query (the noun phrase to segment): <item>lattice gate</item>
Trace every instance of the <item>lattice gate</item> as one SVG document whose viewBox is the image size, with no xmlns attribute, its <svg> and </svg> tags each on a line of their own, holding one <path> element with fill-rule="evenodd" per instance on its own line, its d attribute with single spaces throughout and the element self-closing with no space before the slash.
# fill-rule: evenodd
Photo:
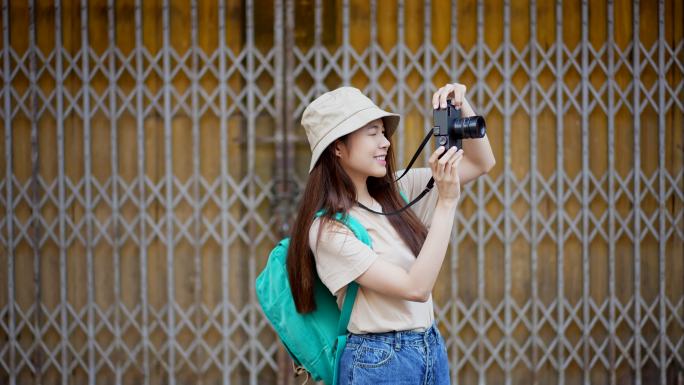
<svg viewBox="0 0 684 385">
<path fill-rule="evenodd" d="M 431 123 L 430 96 L 444 82 L 457 80 L 469 86 L 469 98 L 486 120 L 498 163 L 492 173 L 465 187 L 450 250 L 434 294 L 438 320 L 448 343 L 453 383 L 684 383 L 684 34 L 682 1 L 397 1 L 167 1 L 47 2 L 2 0 L 0 125 L 4 140 L 0 168 L 0 383 L 155 383 L 294 384 L 288 360 L 256 304 L 253 283 L 271 247 L 286 232 L 305 180 L 309 156 L 299 118 L 306 104 L 322 91 L 347 83 L 361 88 L 381 106 L 404 116 L 393 144 L 403 164 Z"/>
</svg>

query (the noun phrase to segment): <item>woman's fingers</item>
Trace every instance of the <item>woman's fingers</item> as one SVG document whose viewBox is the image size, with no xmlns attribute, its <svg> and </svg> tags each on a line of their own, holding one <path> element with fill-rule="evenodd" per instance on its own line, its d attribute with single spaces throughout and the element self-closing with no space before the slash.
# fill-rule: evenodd
<svg viewBox="0 0 684 385">
<path fill-rule="evenodd" d="M 459 150 L 456 154 L 449 162 L 445 171 L 449 174 L 453 176 L 457 176 L 456 172 L 460 163 L 463 158 L 463 150 Z"/>
<path fill-rule="evenodd" d="M 440 155 L 445 151 L 445 147 L 444 146 L 440 146 L 435 150 L 429 159 L 429 163 L 431 166 L 435 164 L 437 161 Z"/>
<path fill-rule="evenodd" d="M 463 156 L 463 150 L 455 147 L 450 148 L 445 154 L 444 152 L 444 147 L 440 146 L 430 157 L 429 161 L 435 180 L 442 180 L 448 177 L 449 179 L 457 177 L 456 170 Z M 442 154 L 444 154 L 441 158 L 438 157 Z"/>
<path fill-rule="evenodd" d="M 455 88 L 453 84 L 450 84 L 445 87 L 446 89 L 444 93 L 443 91 L 440 95 L 440 108 L 446 108 L 447 106 L 447 100 L 450 95 L 454 93 Z"/>
<path fill-rule="evenodd" d="M 466 90 L 466 86 L 462 84 L 457 83 L 453 83 L 455 84 L 452 84 L 453 89 L 452 93 L 453 95 L 452 99 L 453 105 L 457 108 L 461 108 L 465 94 Z M 445 101 L 445 107 L 446 105 L 446 99 Z"/>
<path fill-rule="evenodd" d="M 460 195 L 460 183 L 457 171 L 458 166 L 463 156 L 463 150 L 457 150 L 456 147 L 452 147 L 445 154 L 442 149 L 435 152 L 434 156 L 430 158 L 433 177 L 437 187 L 439 196 L 445 199 L 458 199 Z M 436 158 L 443 153 L 442 157 L 438 159 Z"/>
<path fill-rule="evenodd" d="M 436 92 L 433 95 L 432 100 L 433 108 L 446 108 L 447 104 L 447 99 L 452 95 L 452 100 L 455 107 L 460 108 L 463 102 L 465 96 L 466 90 L 466 86 L 457 82 L 452 84 L 448 84 L 442 87 Z"/>
<path fill-rule="evenodd" d="M 454 147 L 450 148 L 445 154 L 444 152 L 444 147 L 440 146 L 437 151 L 434 152 L 429 161 L 434 176 L 436 180 L 441 180 L 448 171 L 448 166 L 450 162 L 452 162 L 457 153 L 457 149 Z M 444 154 L 441 158 L 438 157 L 442 154 Z"/>
<path fill-rule="evenodd" d="M 463 150 L 458 150 L 448 159 L 446 164 L 445 165 L 445 170 L 447 173 L 451 173 L 453 169 L 457 166 L 463 156 Z"/>
<path fill-rule="evenodd" d="M 457 148 L 455 147 L 451 147 L 443 157 L 438 160 L 439 164 L 443 167 L 448 164 L 451 160 L 457 153 Z"/>
<path fill-rule="evenodd" d="M 433 108 L 435 109 L 439 108 L 441 94 L 445 87 L 442 87 L 436 91 L 433 95 L 432 100 Z"/>
</svg>

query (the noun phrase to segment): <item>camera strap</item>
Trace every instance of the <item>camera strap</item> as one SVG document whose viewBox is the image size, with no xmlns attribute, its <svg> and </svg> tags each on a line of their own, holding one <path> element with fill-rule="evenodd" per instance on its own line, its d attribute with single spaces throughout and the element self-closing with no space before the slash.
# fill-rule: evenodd
<svg viewBox="0 0 684 385">
<path fill-rule="evenodd" d="M 357 203 L 360 207 L 370 212 L 377 214 L 388 216 L 392 215 L 396 215 L 404 211 L 422 199 L 434 186 L 434 178 L 431 177 L 427 184 L 425 188 L 414 200 L 409 203 L 404 207 L 394 212 L 389 213 L 385 213 L 373 210 L 362 204 L 358 202 Z M 402 177 L 406 175 L 411 168 L 413 164 L 417 159 L 432 135 L 432 130 L 430 130 L 425 137 L 413 156 L 408 165 L 400 177 L 396 178 L 395 182 L 399 181 Z"/>
<path fill-rule="evenodd" d="M 417 159 L 432 135 L 432 130 L 430 130 L 426 135 L 422 142 L 419 146 L 409 163 L 404 171 L 401 176 L 396 179 L 395 182 L 399 181 L 402 177 L 406 175 L 407 173 L 411 168 L 413 164 Z"/>
</svg>

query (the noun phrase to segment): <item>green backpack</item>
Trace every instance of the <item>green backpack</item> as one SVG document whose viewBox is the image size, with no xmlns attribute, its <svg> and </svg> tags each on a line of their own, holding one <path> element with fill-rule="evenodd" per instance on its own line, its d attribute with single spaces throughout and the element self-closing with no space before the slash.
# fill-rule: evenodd
<svg viewBox="0 0 684 385">
<path fill-rule="evenodd" d="M 348 285 L 341 313 L 338 307 L 335 298 L 317 277 L 314 292 L 317 309 L 311 313 L 301 314 L 296 310 L 289 283 L 286 262 L 289 238 L 285 238 L 271 251 L 266 266 L 256 280 L 256 294 L 264 313 L 297 366 L 309 372 L 315 381 L 323 380 L 326 385 L 337 385 L 339 361 L 346 345 L 347 327 L 358 289 L 358 284 L 353 282 Z M 348 227 L 358 239 L 370 247 L 371 240 L 364 226 L 352 216 L 337 213 L 335 219 Z M 324 213 L 320 210 L 315 216 L 319 217 Z"/>
</svg>

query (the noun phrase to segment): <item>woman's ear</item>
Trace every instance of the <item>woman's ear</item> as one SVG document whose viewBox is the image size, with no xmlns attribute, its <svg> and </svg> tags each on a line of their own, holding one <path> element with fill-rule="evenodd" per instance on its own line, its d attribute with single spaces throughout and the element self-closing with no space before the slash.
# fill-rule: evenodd
<svg viewBox="0 0 684 385">
<path fill-rule="evenodd" d="M 335 145 L 334 146 L 334 155 L 338 157 L 341 157 L 342 153 L 342 145 L 341 141 L 336 141 Z"/>
</svg>

